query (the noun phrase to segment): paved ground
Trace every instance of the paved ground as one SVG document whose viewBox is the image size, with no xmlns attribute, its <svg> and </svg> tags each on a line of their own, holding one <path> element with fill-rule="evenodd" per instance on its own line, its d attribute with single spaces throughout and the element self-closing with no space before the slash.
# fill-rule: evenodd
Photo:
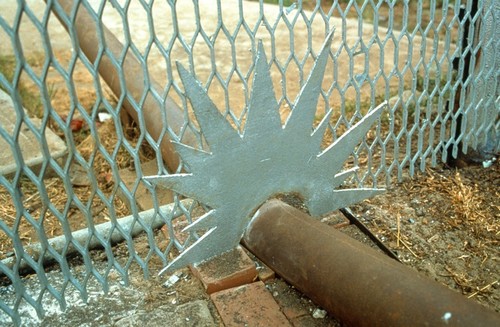
<svg viewBox="0 0 500 327">
<path fill-rule="evenodd" d="M 37 318 L 36 313 L 30 306 L 23 302 L 19 310 L 23 318 L 22 326 L 136 326 L 140 323 L 147 322 L 148 326 L 217 326 L 209 307 L 209 299 L 198 299 L 179 304 L 174 300 L 166 301 L 159 303 L 148 303 L 148 293 L 155 287 L 168 293 L 169 289 L 160 285 L 155 285 L 151 282 L 137 281 L 143 276 L 138 276 L 134 273 L 131 277 L 131 285 L 123 286 L 116 280 L 110 282 L 109 291 L 106 295 L 102 290 L 102 287 L 93 279 L 89 280 L 87 305 L 84 303 L 75 289 L 70 287 L 66 293 L 67 310 L 63 312 L 54 297 L 48 297 L 44 300 L 46 317 L 41 321 Z M 8 303 L 14 299 L 15 293 L 12 287 L 1 287 L 0 292 L 4 301 Z M 48 273 L 49 281 L 58 290 L 64 281 L 58 272 Z M 186 274 L 179 283 L 192 283 L 198 286 L 200 294 L 204 294 L 199 282 Z M 26 284 L 28 290 L 38 290 L 40 286 L 33 278 L 29 278 Z M 0 310 L 0 324 L 4 326 L 10 326 L 8 317 Z M 75 272 L 84 271 L 83 265 L 72 268 Z"/>
<path fill-rule="evenodd" d="M 218 260 L 233 260 L 233 265 L 220 265 L 217 261 L 201 267 L 193 273 L 187 268 L 163 278 L 155 277 L 145 281 L 139 269 L 130 269 L 130 285 L 124 286 L 119 280 L 117 273 L 111 272 L 109 280 L 109 291 L 105 293 L 95 279 L 89 279 L 87 304 L 84 303 L 79 294 L 73 287 L 68 287 L 66 293 L 67 309 L 63 312 L 53 297 L 47 297 L 45 304 L 45 317 L 42 321 L 38 319 L 34 310 L 23 301 L 20 306 L 23 326 L 136 326 L 145 322 L 149 326 L 325 326 L 339 326 L 338 322 L 292 287 L 274 275 L 270 270 L 255 259 L 250 259 L 242 249 Z M 56 289 L 60 289 L 65 281 L 57 269 L 47 274 L 49 282 Z M 3 300 L 10 304 L 15 298 L 15 292 L 12 286 L 0 287 Z M 26 279 L 26 287 L 30 293 L 38 294 L 40 286 L 35 275 Z M 84 275 L 85 267 L 76 261 L 72 271 L 78 277 Z M 0 312 L 0 323 L 5 326 L 12 326 L 4 312 Z M 95 265 L 97 270 L 105 269 L 107 262 L 100 262 Z M 202 276 L 203 281 L 194 276 Z M 216 290 L 212 284 L 217 284 Z"/>
</svg>

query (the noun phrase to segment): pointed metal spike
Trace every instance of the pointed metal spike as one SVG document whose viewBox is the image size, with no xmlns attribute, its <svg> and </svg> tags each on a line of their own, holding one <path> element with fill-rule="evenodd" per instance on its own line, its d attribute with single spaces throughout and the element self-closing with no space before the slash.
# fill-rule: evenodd
<svg viewBox="0 0 500 327">
<path fill-rule="evenodd" d="M 358 145 L 362 138 L 364 137 L 375 121 L 380 115 L 388 103 L 385 101 L 375 108 L 362 118 L 358 123 L 353 126 L 319 155 L 320 161 L 321 163 L 332 167 L 339 167 L 349 156 L 353 151 L 356 145 Z"/>
<path fill-rule="evenodd" d="M 239 237 L 237 241 L 231 240 L 228 242 L 220 242 L 220 240 L 225 240 L 226 232 L 217 227 L 211 229 L 185 250 L 159 273 L 160 275 L 166 272 L 171 272 L 189 265 L 197 265 L 207 261 L 225 252 L 227 252 L 235 248 L 238 244 L 242 236 L 242 233 Z M 227 235 L 231 238 L 235 237 L 232 235 Z"/>
<path fill-rule="evenodd" d="M 207 192 L 207 194 L 199 192 L 200 186 L 207 182 L 197 177 L 199 175 L 189 174 L 173 174 L 171 175 L 163 175 L 149 176 L 142 178 L 155 185 L 169 189 L 174 191 L 187 197 L 196 199 L 201 202 L 211 207 L 216 207 L 216 201 L 214 201 L 212 196 Z"/>
<path fill-rule="evenodd" d="M 179 182 L 180 179 L 189 178 L 193 176 L 193 174 L 189 173 L 184 173 L 182 174 L 162 175 L 158 175 L 144 176 L 143 179 L 155 185 L 161 186 L 167 188 L 171 187 L 171 185 L 174 185 Z"/>
<path fill-rule="evenodd" d="M 204 162 L 211 154 L 207 152 L 200 150 L 194 148 L 185 144 L 176 142 L 172 142 L 174 145 L 176 150 L 186 165 L 190 168 L 191 172 L 196 172 L 201 170 Z"/>
<path fill-rule="evenodd" d="M 208 97 L 203 88 L 180 64 L 179 71 L 201 128 L 213 153 L 208 153 L 177 144 L 178 151 L 197 173 L 153 177 L 152 181 L 158 185 L 163 184 L 180 193 L 192 197 L 213 209 L 184 229 L 190 232 L 208 229 L 206 233 L 184 251 L 161 272 L 169 271 L 191 264 L 199 263 L 233 248 L 238 244 L 248 223 L 248 218 L 266 198 L 281 191 L 297 191 L 305 198 L 311 214 L 320 215 L 364 199 L 383 191 L 376 189 L 353 189 L 336 191 L 335 188 L 353 174 L 356 168 L 341 172 L 343 163 L 380 113 L 378 109 L 370 113 L 331 146 L 318 155 L 323 137 L 332 113 L 328 112 L 315 130 L 311 133 L 317 104 L 333 31 L 329 35 L 305 84 L 284 129 L 282 128 L 276 101 L 262 44 L 260 42 L 255 69 L 252 97 L 243 139 L 230 125 L 218 111 Z M 267 128 L 265 136 L 258 132 Z M 235 165 L 236 160 L 243 165 Z M 303 165 L 309 165 L 305 171 Z M 289 169 L 276 169 L 285 167 Z"/>
<path fill-rule="evenodd" d="M 350 169 L 349 169 L 335 175 L 333 180 L 332 185 L 333 188 L 337 188 L 339 186 L 343 183 L 344 183 L 346 179 L 353 175 L 359 168 L 360 167 L 354 167 Z"/>
<path fill-rule="evenodd" d="M 335 210 L 339 208 L 347 207 L 355 203 L 360 202 L 364 200 L 385 192 L 385 189 L 367 188 L 359 188 L 355 189 L 349 189 L 335 190 L 333 196 L 335 200 L 335 207 L 330 210 Z"/>
<path fill-rule="evenodd" d="M 312 216 L 320 216 L 327 213 L 338 209 L 343 208 L 371 197 L 384 192 L 385 190 L 381 189 L 365 188 L 361 188 L 357 189 L 352 189 L 334 190 L 333 194 L 322 196 L 321 198 L 308 201 L 306 204 Z"/>
<path fill-rule="evenodd" d="M 195 231 L 203 229 L 212 228 L 218 222 L 216 221 L 217 217 L 215 208 L 206 213 L 200 217 L 194 222 L 185 227 L 182 231 L 184 232 Z"/>
<path fill-rule="evenodd" d="M 235 130 L 218 110 L 201 85 L 178 61 L 177 63 L 178 71 L 185 88 L 186 94 L 192 105 L 194 113 L 199 123 L 203 134 L 212 152 L 220 145 L 227 146 L 232 146 L 241 139 L 237 131 Z"/>
<path fill-rule="evenodd" d="M 205 260 L 211 256 L 212 257 L 217 254 L 209 254 L 206 252 L 210 252 L 210 248 L 203 247 L 198 245 L 204 242 L 205 240 L 215 236 L 218 237 L 214 233 L 217 228 L 218 227 L 214 227 L 207 232 L 203 235 L 195 242 L 187 248 L 177 257 L 172 261 L 164 268 L 159 272 L 159 276 L 167 272 L 172 272 L 188 265 L 197 263 L 201 262 Z"/>
<path fill-rule="evenodd" d="M 255 135 L 263 131 L 275 131 L 282 128 L 278 105 L 275 96 L 273 85 L 268 66 L 266 55 L 263 46 L 261 39 L 259 42 L 253 82 L 248 113 L 245 128 L 245 135 Z"/>
<path fill-rule="evenodd" d="M 290 114 L 286 122 L 285 129 L 288 129 L 291 133 L 303 132 L 310 133 L 316 112 L 318 99 L 320 94 L 326 65 L 333 36 L 333 28 L 328 35 L 323 45 L 307 80 L 301 90 Z"/>
<path fill-rule="evenodd" d="M 321 144 L 323 140 L 325 132 L 327 128 L 333 111 L 330 109 L 323 118 L 322 120 L 311 136 L 311 148 L 320 150 Z"/>
</svg>

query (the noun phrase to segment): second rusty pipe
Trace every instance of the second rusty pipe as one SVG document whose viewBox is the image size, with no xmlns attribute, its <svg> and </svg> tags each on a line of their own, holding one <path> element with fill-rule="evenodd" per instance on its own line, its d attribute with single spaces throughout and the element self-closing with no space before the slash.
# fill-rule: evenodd
<svg viewBox="0 0 500 327">
<path fill-rule="evenodd" d="M 500 326 L 500 315 L 493 311 L 455 292 L 416 272 L 379 252 L 316 220 L 304 213 L 277 200 L 272 200 L 262 206 L 249 225 L 243 239 L 244 245 L 260 259 L 278 274 L 334 316 L 350 326 Z"/>
<path fill-rule="evenodd" d="M 179 158 L 166 133 L 162 133 L 167 125 L 173 130 L 180 130 L 185 122 L 184 113 L 173 100 L 167 97 L 162 107 L 159 102 L 151 95 L 151 90 L 146 88 L 149 83 L 151 89 L 161 90 L 157 82 L 146 73 L 144 68 L 139 62 L 130 49 L 126 53 L 120 67 L 116 67 L 106 54 L 101 57 L 98 65 L 99 73 L 117 97 L 121 97 L 123 92 L 127 92 L 135 103 L 140 103 L 140 98 L 145 97 L 140 113 L 126 97 L 123 106 L 127 112 L 137 124 L 141 127 L 140 118 L 142 114 L 146 131 L 159 143 L 163 159 L 170 171 L 175 172 L 179 164 Z M 108 52 L 112 54 L 116 60 L 120 61 L 124 48 L 122 44 L 110 30 L 101 23 L 95 21 L 82 4 L 71 0 L 59 0 L 59 4 L 67 15 L 71 17 L 74 4 L 80 6 L 77 12 L 74 26 L 78 39 L 78 45 L 91 62 L 95 62 L 101 48 L 105 45 Z M 182 143 L 194 146 L 196 142 L 195 136 L 187 129 Z M 58 12 L 52 8 L 64 27 L 69 28 L 59 16 Z M 126 85 L 121 84 L 120 74 L 122 74 Z M 161 120 L 164 109 L 167 121 Z M 98 35 L 102 34 L 102 40 Z"/>
</svg>

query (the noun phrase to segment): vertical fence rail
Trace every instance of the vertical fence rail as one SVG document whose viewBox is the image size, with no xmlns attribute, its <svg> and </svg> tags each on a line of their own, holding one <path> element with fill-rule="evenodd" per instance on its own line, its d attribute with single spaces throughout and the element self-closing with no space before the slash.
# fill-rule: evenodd
<svg viewBox="0 0 500 327">
<path fill-rule="evenodd" d="M 77 291 L 85 302 L 90 284 L 107 290 L 111 273 L 118 273 L 126 284 L 131 265 L 138 265 L 147 278 L 152 262 L 168 263 L 176 251 L 186 248 L 198 235 L 179 232 L 205 209 L 158 190 L 141 179 L 146 174 L 165 174 L 183 170 L 171 150 L 168 138 L 201 148 L 206 147 L 176 71 L 176 62 L 183 63 L 200 82 L 229 122 L 241 130 L 245 122 L 258 40 L 263 41 L 283 121 L 288 114 L 329 30 L 336 28 L 317 111 L 317 124 L 331 107 L 334 111 L 324 141 L 325 147 L 385 99 L 390 107 L 352 155 L 351 163 L 361 167 L 352 184 L 367 185 L 384 184 L 468 152 L 476 161 L 499 152 L 500 74 L 500 2 L 493 0 L 452 0 L 388 1 L 384 0 L 272 1 L 276 4 L 242 0 L 147 1 L 143 0 L 103 1 L 21 0 L 0 2 L 0 272 L 0 321 L 20 325 L 32 309 L 42 318 L 47 301 L 55 302 L 64 310 L 68 293 Z M 118 254 L 113 246 L 119 239 L 127 244 L 127 252 Z M 146 247 L 138 247 L 134 237 L 142 229 Z M 164 223 L 167 227 L 168 239 L 155 230 Z M 138 200 L 141 196 L 153 199 L 147 207 Z"/>
</svg>

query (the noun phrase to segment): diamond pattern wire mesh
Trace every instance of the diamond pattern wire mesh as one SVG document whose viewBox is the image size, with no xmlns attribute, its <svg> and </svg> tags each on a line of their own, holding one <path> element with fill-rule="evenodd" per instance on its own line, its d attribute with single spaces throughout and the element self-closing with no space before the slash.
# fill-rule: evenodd
<svg viewBox="0 0 500 327">
<path fill-rule="evenodd" d="M 474 1 L 391 1 L 373 0 L 320 2 L 310 1 L 279 1 L 277 6 L 252 1 L 153 1 L 137 0 L 85 1 L 19 0 L 0 2 L 0 86 L 13 102 L 13 122 L 11 128 L 0 126 L 0 142 L 15 164 L 15 172 L 0 175 L 0 278 L 1 282 L 0 321 L 12 319 L 18 325 L 25 307 L 33 307 L 40 318 L 43 314 L 43 303 L 50 297 L 65 308 L 67 295 L 76 289 L 86 301 L 89 284 L 94 279 L 106 290 L 112 273 L 118 273 L 126 284 L 131 266 L 138 265 L 146 277 L 154 260 L 165 264 L 197 236 L 177 232 L 204 209 L 189 202 L 182 202 L 174 195 L 174 206 L 169 207 L 156 196 L 157 190 L 143 181 L 143 163 L 156 162 L 154 174 L 168 174 L 162 159 L 162 136 L 203 147 L 203 139 L 183 91 L 175 65 L 178 60 L 199 79 L 215 103 L 233 125 L 241 130 L 244 125 L 258 39 L 263 41 L 282 117 L 286 116 L 307 76 L 328 31 L 336 28 L 317 113 L 317 124 L 329 108 L 335 109 L 324 143 L 328 145 L 384 99 L 389 100 L 390 108 L 356 150 L 348 164 L 361 166 L 353 184 L 374 186 L 444 160 L 450 155 L 486 144 L 499 129 L 498 62 L 500 9 L 497 1 L 479 1 L 476 14 L 471 14 Z M 145 130 L 149 123 L 143 108 L 149 101 L 163 108 L 172 99 L 180 108 L 181 121 L 177 122 L 164 112 L 153 118 L 163 126 L 155 138 Z M 36 168 L 25 164 L 27 155 L 21 145 L 22 133 L 32 133 L 43 160 Z M 61 137 L 67 146 L 67 155 L 61 159 L 52 158 L 46 132 L 49 128 Z M 116 73 L 115 83 L 120 91 L 116 95 L 99 74 L 99 69 L 106 65 Z M 152 211 L 144 212 L 135 199 L 142 188 L 147 189 L 153 201 Z M 132 238 L 131 227 L 117 222 L 126 215 L 130 224 L 145 230 L 144 247 Z M 87 47 L 92 56 L 83 50 L 85 37 L 93 28 L 99 43 Z M 120 51 L 110 50 L 111 39 L 104 33 L 105 25 L 123 45 Z M 126 73 L 128 57 L 135 57 L 141 68 L 131 77 Z M 127 245 L 127 252 L 118 254 L 113 246 L 119 235 Z M 127 113 L 137 120 L 135 125 L 122 124 L 128 103 L 132 109 Z M 82 241 L 71 232 L 87 227 L 90 236 Z M 77 18 L 84 11 L 93 23 L 82 27 Z M 167 224 L 168 239 L 156 231 L 159 221 Z M 78 271 L 66 255 L 71 252 L 81 265 Z M 53 261 L 50 271 L 43 268 L 44 256 Z M 131 183 L 125 179 L 126 170 L 134 173 Z M 111 119 L 101 122 L 99 116 L 106 112 Z M 105 265 L 95 265 L 96 258 L 105 258 Z M 97 225 L 109 221 L 108 229 L 101 230 Z M 139 91 L 131 91 L 130 85 L 139 84 Z M 102 249 L 96 253 L 89 250 L 97 245 Z M 56 243 L 48 239 L 63 235 Z M 29 270 L 32 277 L 23 276 Z"/>
</svg>

